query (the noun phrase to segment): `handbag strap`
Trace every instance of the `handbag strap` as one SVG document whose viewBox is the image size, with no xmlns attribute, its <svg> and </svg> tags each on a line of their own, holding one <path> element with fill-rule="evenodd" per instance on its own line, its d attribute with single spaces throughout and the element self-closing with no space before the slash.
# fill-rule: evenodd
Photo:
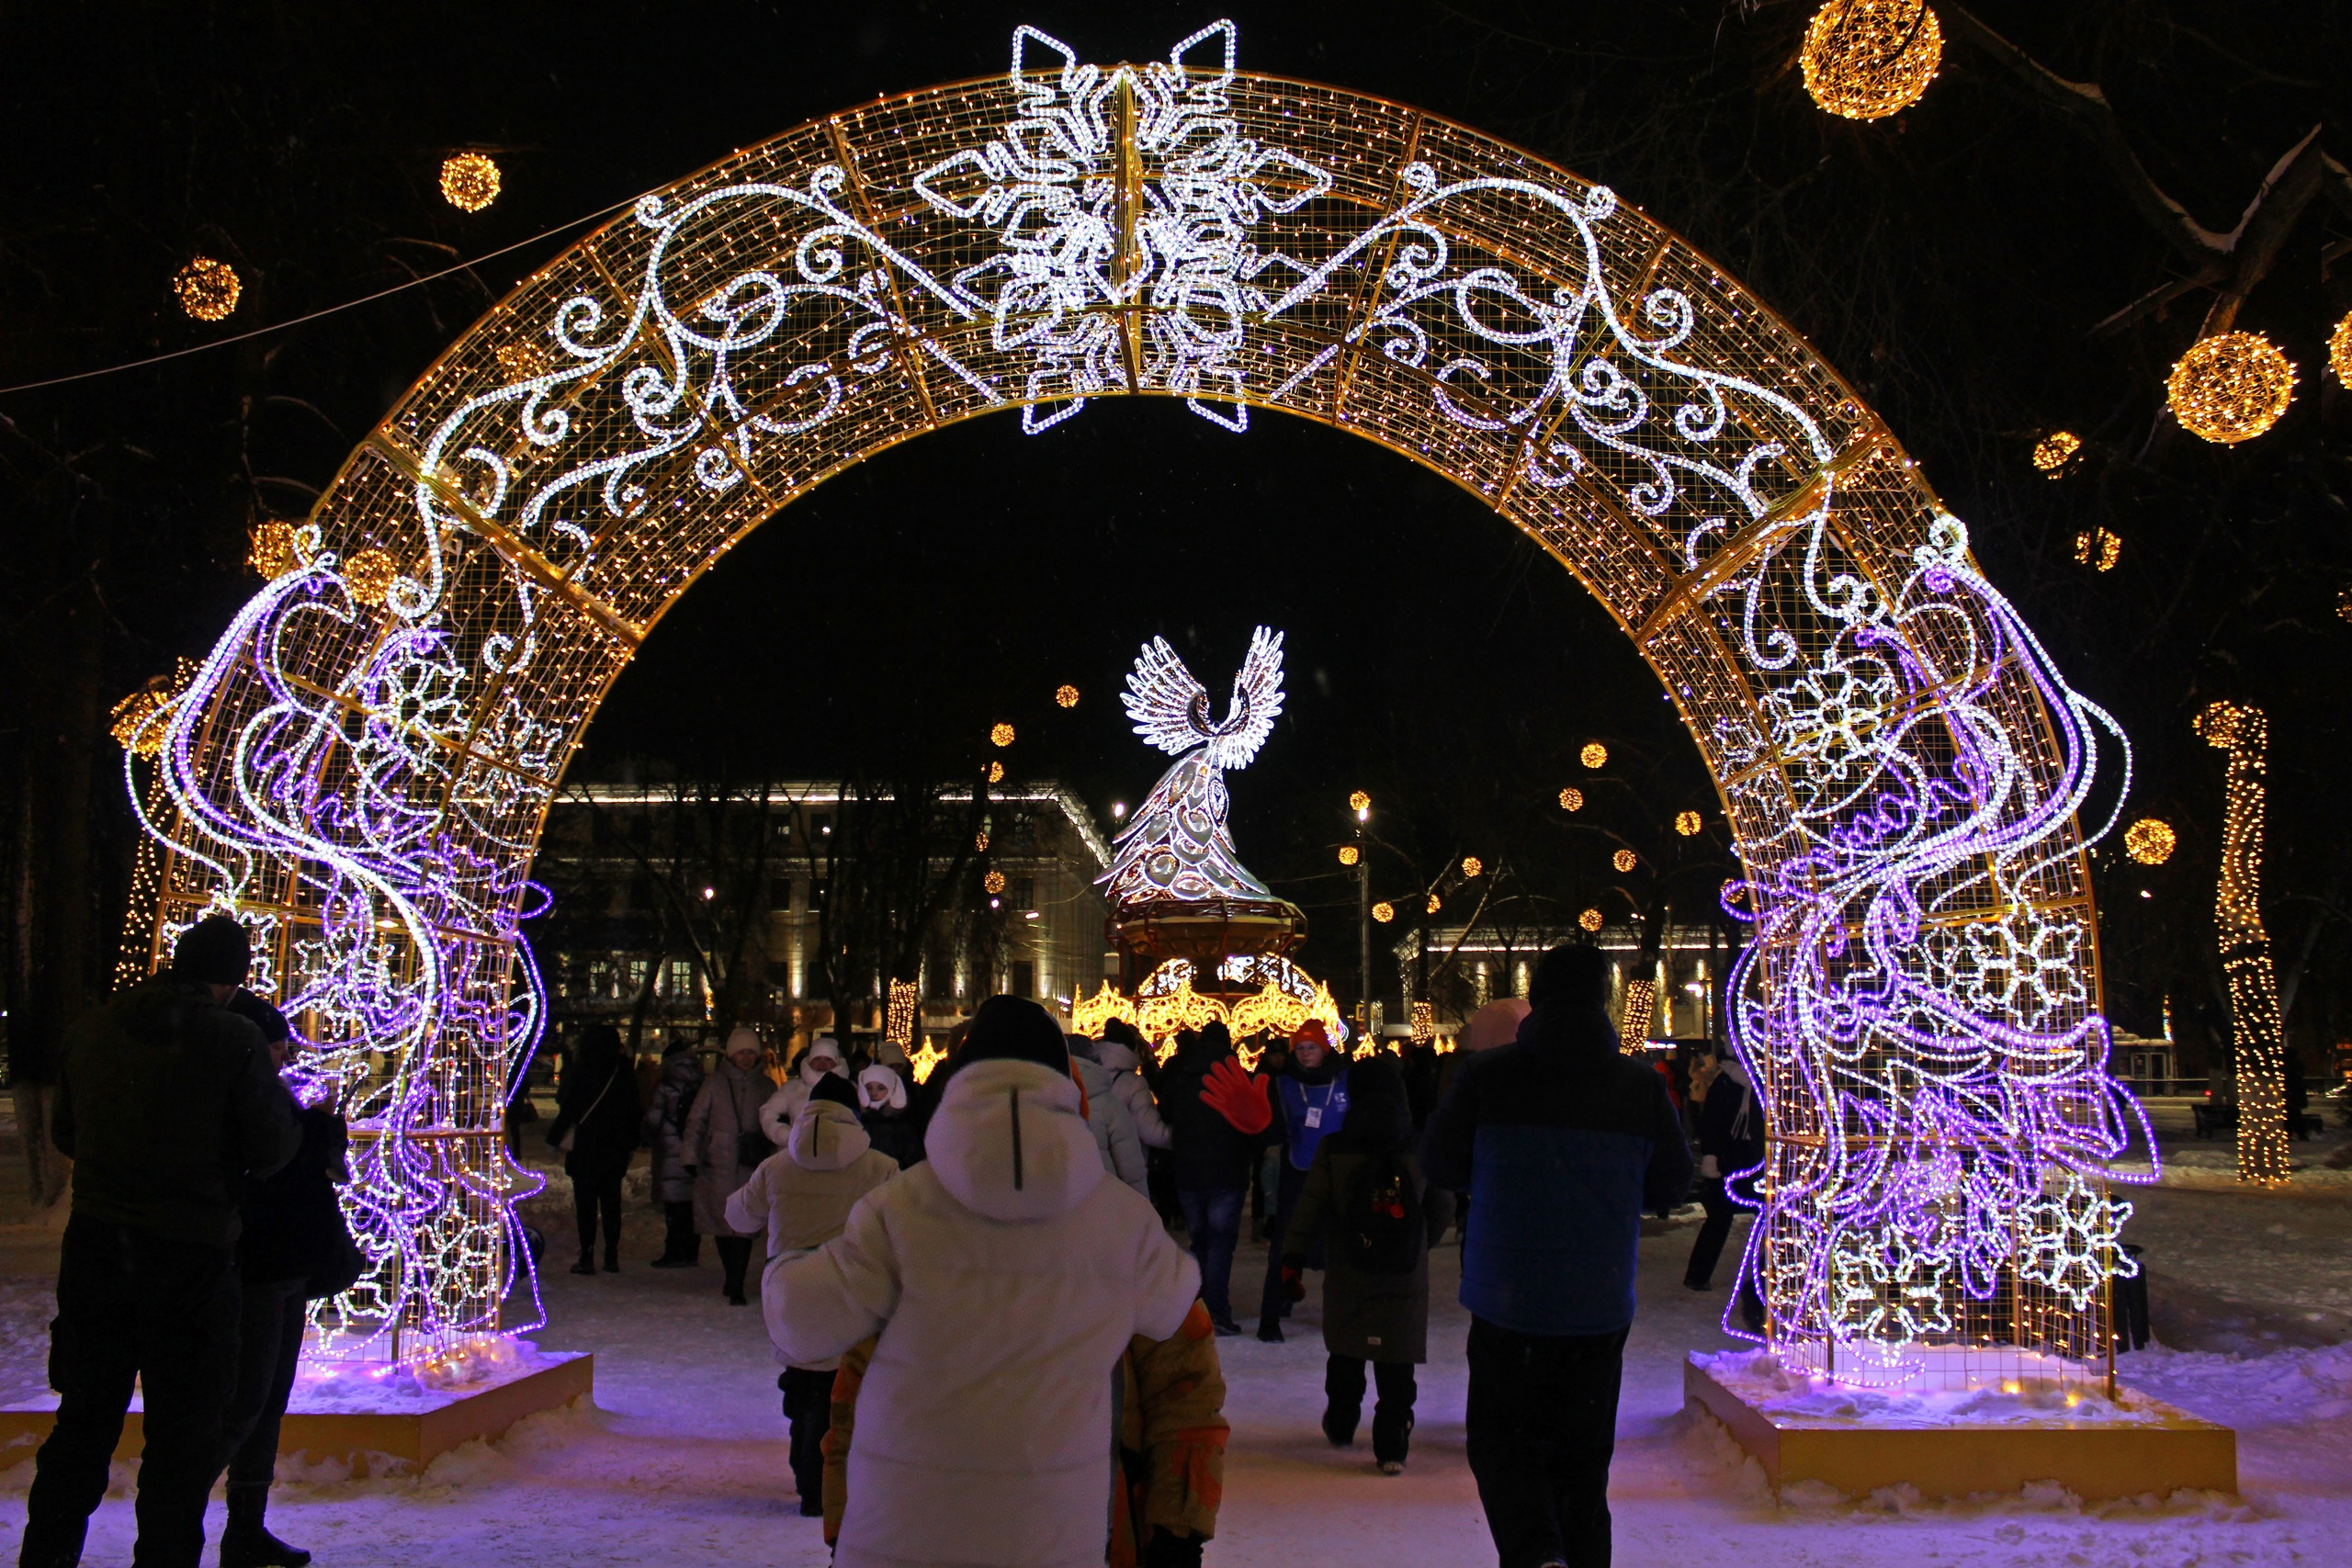
<svg viewBox="0 0 2352 1568">
<path fill-rule="evenodd" d="M 576 1122 L 575 1126 L 584 1123 L 595 1111 L 610 1090 L 622 1070 L 622 1066 L 616 1064 L 598 1094 Z"/>
</svg>

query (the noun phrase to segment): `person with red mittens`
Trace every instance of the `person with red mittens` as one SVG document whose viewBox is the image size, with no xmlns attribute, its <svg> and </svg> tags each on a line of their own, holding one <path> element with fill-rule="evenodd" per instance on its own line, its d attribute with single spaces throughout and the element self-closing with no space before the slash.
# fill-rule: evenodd
<svg viewBox="0 0 2352 1568">
<path fill-rule="evenodd" d="M 1175 1055 L 1162 1075 L 1159 1089 L 1161 1111 L 1170 1126 L 1179 1200 L 1202 1279 L 1201 1299 L 1218 1335 L 1240 1334 L 1229 1303 L 1231 1267 L 1253 1164 L 1273 1113 L 1263 1085 L 1238 1065 L 1225 1024 L 1212 1021 L 1203 1031 L 1180 1032 Z"/>
</svg>

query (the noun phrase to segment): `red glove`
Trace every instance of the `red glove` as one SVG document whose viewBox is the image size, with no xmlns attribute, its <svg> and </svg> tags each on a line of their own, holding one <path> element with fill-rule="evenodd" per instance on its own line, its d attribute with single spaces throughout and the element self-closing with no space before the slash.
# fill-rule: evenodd
<svg viewBox="0 0 2352 1568">
<path fill-rule="evenodd" d="M 1301 1269 L 1285 1267 L 1282 1270 L 1282 1277 L 1284 1292 L 1288 1300 L 1295 1303 L 1303 1302 L 1306 1295 L 1306 1288 Z"/>
<path fill-rule="evenodd" d="M 1272 1122 L 1272 1110 L 1262 1085 L 1242 1069 L 1232 1057 L 1222 1057 L 1213 1065 L 1204 1077 L 1200 1098 L 1239 1133 L 1253 1136 L 1264 1131 Z"/>
</svg>

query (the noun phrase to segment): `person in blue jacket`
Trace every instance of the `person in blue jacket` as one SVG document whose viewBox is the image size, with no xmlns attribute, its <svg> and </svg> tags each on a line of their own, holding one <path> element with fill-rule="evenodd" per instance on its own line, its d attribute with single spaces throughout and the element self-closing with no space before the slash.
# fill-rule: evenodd
<svg viewBox="0 0 2352 1568">
<path fill-rule="evenodd" d="M 1280 1266 L 1289 1218 L 1297 1204 L 1322 1138 L 1340 1128 L 1349 1107 L 1345 1061 L 1330 1049 L 1321 1021 L 1307 1020 L 1292 1037 L 1291 1066 L 1272 1077 L 1273 1124 L 1266 1135 L 1276 1144 L 1279 1173 L 1269 1225 L 1269 1251 L 1257 1336 L 1261 1341 L 1279 1342 L 1284 1338 L 1280 1321 L 1288 1306 Z M 1323 1267 L 1319 1236 L 1308 1254 L 1306 1267 Z"/>
<path fill-rule="evenodd" d="M 1611 1551 L 1606 1495 L 1625 1342 L 1635 1308 L 1634 1281 L 1642 1212 L 1664 1212 L 1681 1201 L 1691 1180 L 1692 1157 L 1663 1081 L 1643 1060 L 1624 1055 L 1607 1011 L 1609 967 L 1598 949 L 1563 944 L 1543 954 L 1530 981 L 1530 1011 L 1513 1043 L 1466 1058 L 1428 1129 L 1426 1168 L 1432 1182 L 1469 1193 L 1459 1297 L 1471 1314 L 1465 1449 L 1503 1568 L 1607 1565 Z"/>
</svg>

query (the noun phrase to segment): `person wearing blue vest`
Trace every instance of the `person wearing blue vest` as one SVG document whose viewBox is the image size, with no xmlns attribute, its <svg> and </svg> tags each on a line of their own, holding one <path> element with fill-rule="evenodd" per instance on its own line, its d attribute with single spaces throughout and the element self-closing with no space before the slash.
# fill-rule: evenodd
<svg viewBox="0 0 2352 1568">
<path fill-rule="evenodd" d="M 1608 1014 L 1609 968 L 1598 949 L 1562 944 L 1538 961 L 1516 1042 L 1462 1060 L 1453 1085 L 1428 1127 L 1426 1167 L 1430 1180 L 1469 1194 L 1459 1298 L 1472 1314 L 1464 1446 L 1502 1568 L 1606 1568 L 1611 1557 L 1611 1522 L 1606 1495 L 1626 1337 L 1635 1310 L 1634 1280 L 1642 1212 L 1664 1212 L 1680 1201 L 1690 1182 L 1693 1161 L 1664 1080 L 1642 1060 L 1624 1055 Z"/>
<path fill-rule="evenodd" d="M 1257 1336 L 1263 1342 L 1281 1342 L 1284 1337 L 1280 1323 L 1289 1305 L 1279 1266 L 1288 1220 L 1298 1201 L 1321 1139 L 1339 1129 L 1349 1105 L 1343 1060 L 1331 1049 L 1322 1022 L 1308 1019 L 1292 1036 L 1291 1066 L 1273 1077 L 1273 1123 L 1267 1135 L 1274 1140 L 1279 1151 L 1279 1176 L 1269 1221 L 1269 1258 Z M 1308 1267 L 1323 1267 L 1319 1237 L 1308 1257 Z"/>
</svg>

